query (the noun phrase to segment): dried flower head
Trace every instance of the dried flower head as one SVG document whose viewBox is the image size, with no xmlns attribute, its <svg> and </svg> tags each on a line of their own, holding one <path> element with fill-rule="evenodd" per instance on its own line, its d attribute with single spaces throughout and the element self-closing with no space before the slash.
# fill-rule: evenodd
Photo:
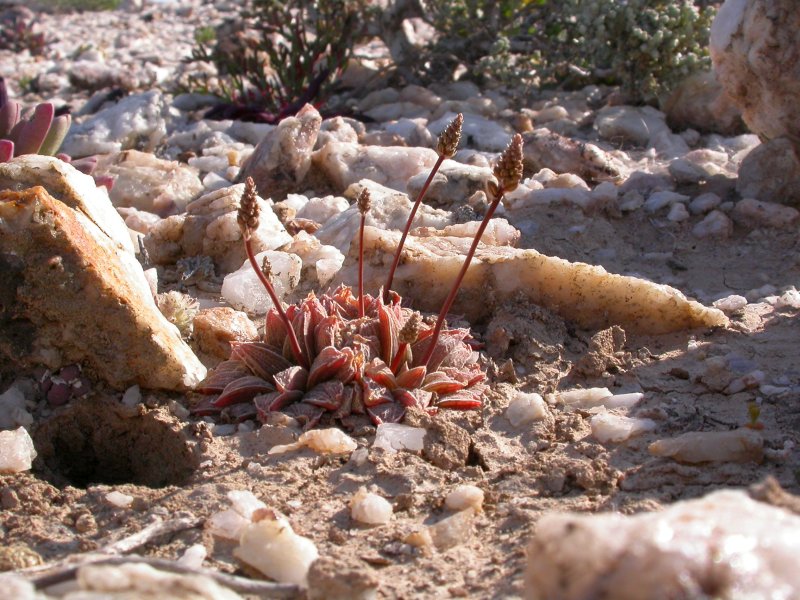
<svg viewBox="0 0 800 600">
<path fill-rule="evenodd" d="M 398 339 L 401 344 L 412 344 L 417 341 L 421 328 L 421 317 L 419 313 L 415 312 L 410 315 L 410 316 L 403 327 L 399 330 Z"/>
<path fill-rule="evenodd" d="M 270 262 L 268 257 L 264 256 L 262 260 L 261 271 L 266 279 L 270 280 L 272 272 L 271 262 Z"/>
<path fill-rule="evenodd" d="M 371 207 L 371 200 L 369 190 L 365 187 L 360 193 L 357 202 L 358 209 L 362 215 L 366 215 L 369 211 Z"/>
<path fill-rule="evenodd" d="M 513 191 L 518 185 L 522 177 L 523 171 L 523 154 L 522 150 L 523 144 L 522 136 L 516 133 L 511 141 L 499 158 L 493 170 L 493 173 L 503 191 L 508 192 Z"/>
<path fill-rule="evenodd" d="M 458 113 L 457 115 L 439 136 L 437 146 L 437 151 L 440 156 L 447 158 L 451 158 L 456 152 L 460 139 L 463 122 L 463 113 Z"/>
<path fill-rule="evenodd" d="M 255 184 L 252 178 L 248 177 L 245 182 L 245 189 L 242 196 L 239 209 L 237 215 L 237 220 L 239 227 L 242 232 L 244 239 L 249 239 L 252 233 L 258 228 L 259 222 L 259 209 L 257 199 L 257 192 Z"/>
</svg>

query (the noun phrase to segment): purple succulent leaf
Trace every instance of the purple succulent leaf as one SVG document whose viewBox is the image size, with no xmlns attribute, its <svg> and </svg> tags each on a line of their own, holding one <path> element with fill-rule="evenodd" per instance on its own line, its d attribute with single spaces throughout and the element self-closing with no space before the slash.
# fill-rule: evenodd
<svg viewBox="0 0 800 600">
<path fill-rule="evenodd" d="M 12 159 L 14 155 L 14 142 L 10 140 L 4 139 L 0 139 L 0 163 L 6 162 Z"/>
<path fill-rule="evenodd" d="M 18 132 L 16 148 L 17 155 L 30 154 L 37 154 L 47 136 L 53 121 L 55 110 L 54 105 L 48 102 L 37 105 L 32 116 L 27 122 L 23 122 L 23 128 Z"/>
<path fill-rule="evenodd" d="M 0 107 L 0 138 L 8 138 L 13 128 L 19 122 L 21 109 L 20 104 L 14 101 L 8 101 Z"/>
<path fill-rule="evenodd" d="M 63 142 L 69 130 L 71 123 L 71 117 L 68 113 L 54 118 L 45 138 L 38 151 L 41 155 L 51 156 L 55 155 Z"/>
</svg>

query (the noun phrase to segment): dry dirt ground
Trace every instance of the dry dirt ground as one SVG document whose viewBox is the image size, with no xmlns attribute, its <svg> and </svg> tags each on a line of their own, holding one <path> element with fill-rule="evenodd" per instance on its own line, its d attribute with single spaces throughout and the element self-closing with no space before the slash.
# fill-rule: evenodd
<svg viewBox="0 0 800 600">
<path fill-rule="evenodd" d="M 40 454 L 31 473 L 0 476 L 0 539 L 6 548 L 3 568 L 56 560 L 93 549 L 139 530 L 157 517 L 168 519 L 188 512 L 202 519 L 228 506 L 226 491 L 246 489 L 288 516 L 295 530 L 312 539 L 330 566 L 326 575 L 354 582 L 373 576 L 379 583 L 379 598 L 512 598 L 524 596 L 523 579 L 528 541 L 535 535 L 537 520 L 547 511 L 622 512 L 654 511 L 677 500 L 698 497 L 718 488 L 749 486 L 773 474 L 786 490 L 799 493 L 800 458 L 796 451 L 780 453 L 787 441 L 800 444 L 800 369 L 797 364 L 798 312 L 755 302 L 733 317 L 729 328 L 649 336 L 619 330 L 585 331 L 536 306 L 512 302 L 495 308 L 492 319 L 472 326 L 486 344 L 493 384 L 482 411 L 412 415 L 411 421 L 429 428 L 422 453 L 370 451 L 365 461 L 320 456 L 308 450 L 267 457 L 270 446 L 290 440 L 292 431 L 273 427 L 226 437 L 214 437 L 205 423 L 177 419 L 166 405 L 172 398 L 188 405 L 192 398 L 145 392 L 145 403 L 136 410 L 122 407 L 119 394 L 97 390 L 88 399 L 52 411 L 40 409 L 32 434 Z M 695 240 L 688 224 L 678 225 L 643 215 L 585 217 L 574 207 L 544 207 L 530 216 L 539 226 L 519 246 L 674 285 L 690 296 L 700 289 L 707 294 L 743 293 L 770 283 L 780 289 L 800 281 L 797 232 L 738 228 L 727 241 Z M 763 369 L 767 381 L 788 388 L 782 395 L 764 396 L 760 419 L 768 455 L 764 463 L 687 465 L 648 454 L 649 442 L 691 431 L 734 429 L 748 422 L 748 403 L 760 396 L 758 389 L 725 395 L 713 381 L 700 381 L 707 356 L 728 356 L 739 371 Z M 607 385 L 613 392 L 644 390 L 644 400 L 631 414 L 656 419 L 659 429 L 621 444 L 601 444 L 590 437 L 589 414 L 554 406 L 551 418 L 514 429 L 503 414 L 515 388 L 545 394 L 558 389 Z M 476 484 L 486 492 L 485 506 L 464 542 L 444 552 L 423 553 L 402 541 L 410 531 L 448 516 L 443 497 L 458 483 Z M 242 575 L 227 543 L 220 543 L 201 526 L 156 539 L 137 553 L 175 559 L 191 544 L 203 543 L 209 551 L 206 567 Z M 349 518 L 349 499 L 360 486 L 368 486 L 394 504 L 392 523 L 374 528 L 359 526 Z M 370 448 L 375 430 L 364 421 L 349 431 L 361 446 Z M 113 489 L 135 497 L 131 508 L 114 508 L 103 499 Z"/>
</svg>

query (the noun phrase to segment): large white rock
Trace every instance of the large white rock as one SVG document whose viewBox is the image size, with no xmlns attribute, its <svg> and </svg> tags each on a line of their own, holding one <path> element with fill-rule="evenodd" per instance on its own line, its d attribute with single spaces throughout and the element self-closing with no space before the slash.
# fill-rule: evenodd
<svg viewBox="0 0 800 600">
<path fill-rule="evenodd" d="M 659 513 L 625 516 L 616 513 L 591 515 L 565 514 L 547 514 L 539 520 L 528 554 L 529 562 L 526 577 L 526 596 L 527 600 L 605 598 L 631 600 L 643 598 L 746 598 L 756 600 L 799 597 L 800 593 L 800 572 L 797 568 L 797 557 L 800 552 L 800 517 L 785 510 L 755 501 L 741 491 L 718 491 L 700 499 L 678 503 Z"/>
<path fill-rule="evenodd" d="M 19 426 L 16 430 L 10 431 L 0 431 L 0 473 L 15 473 L 30 470 L 33 460 L 37 455 L 33 442 L 26 429 Z"/>
<path fill-rule="evenodd" d="M 157 308 L 142 269 L 132 253 L 124 249 L 107 235 L 80 209 L 75 210 L 51 196 L 40 186 L 18 192 L 0 191 L 0 286 L 11 299 L 0 311 L 12 326 L 0 328 L 0 348 L 10 359 L 26 363 L 43 364 L 52 369 L 71 363 L 82 363 L 92 375 L 119 389 L 138 384 L 145 388 L 185 389 L 193 386 L 205 377 L 206 369 L 183 341 L 176 327 L 169 323 Z"/>
<path fill-rule="evenodd" d="M 221 293 L 225 300 L 238 309 L 254 314 L 265 314 L 273 305 L 272 300 L 253 269 L 248 259 L 245 261 L 238 270 L 227 275 L 223 281 Z M 279 300 L 283 301 L 286 296 L 294 289 L 300 280 L 302 264 L 302 260 L 297 255 L 273 251 L 265 251 L 255 255 L 257 263 L 260 267 L 265 256 L 270 262 L 272 273 L 270 281 Z"/>
<path fill-rule="evenodd" d="M 772 139 L 785 136 L 797 142 L 800 138 L 800 104 L 796 101 L 800 95 L 800 13 L 796 0 L 727 0 L 719 10 L 711 27 L 710 52 L 719 81 L 733 101 L 738 105 L 749 128 L 763 139 Z"/>
<path fill-rule="evenodd" d="M 166 119 L 169 109 L 169 105 L 160 91 L 153 90 L 145 93 L 127 96 L 114 105 L 100 111 L 83 122 L 73 124 L 68 135 L 61 147 L 61 151 L 74 157 L 83 157 L 95 154 L 105 154 L 134 148 L 146 151 L 153 151 L 166 135 L 167 128 Z"/>
</svg>

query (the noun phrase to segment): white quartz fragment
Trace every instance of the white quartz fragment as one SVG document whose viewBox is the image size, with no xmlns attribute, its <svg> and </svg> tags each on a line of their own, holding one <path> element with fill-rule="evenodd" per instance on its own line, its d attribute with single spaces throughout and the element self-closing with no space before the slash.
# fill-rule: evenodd
<svg viewBox="0 0 800 600">
<path fill-rule="evenodd" d="M 605 399 L 611 397 L 612 393 L 606 388 L 585 388 L 559 392 L 556 396 L 566 405 L 573 408 L 589 408 L 595 406 L 602 405 Z"/>
<path fill-rule="evenodd" d="M 27 409 L 26 398 L 24 392 L 17 385 L 13 385 L 0 396 L 0 429 L 10 429 L 22 426 L 27 426 L 33 424 L 33 417 Z"/>
<path fill-rule="evenodd" d="M 472 508 L 478 511 L 482 510 L 484 498 L 484 493 L 482 489 L 474 485 L 466 484 L 461 484 L 454 489 L 445 497 L 445 505 L 449 510 L 460 511 Z"/>
<path fill-rule="evenodd" d="M 350 501 L 350 509 L 352 519 L 360 523 L 371 525 L 380 525 L 390 522 L 393 512 L 392 505 L 384 498 L 376 494 L 367 491 L 363 486 L 356 493 Z"/>
<path fill-rule="evenodd" d="M 0 473 L 15 473 L 30 470 L 33 460 L 37 455 L 33 442 L 28 433 L 23 426 L 11 431 L 0 431 Z"/>
<path fill-rule="evenodd" d="M 729 314 L 737 312 L 743 308 L 748 304 L 747 299 L 739 295 L 733 294 L 712 302 L 713 306 L 726 313 Z"/>
<path fill-rule="evenodd" d="M 246 527 L 251 523 L 250 518 L 246 518 L 232 508 L 214 513 L 207 521 L 206 526 L 209 532 L 216 537 L 233 541 L 237 541 Z"/>
<path fill-rule="evenodd" d="M 323 454 L 340 454 L 354 451 L 357 447 L 356 441 L 338 428 L 329 428 L 325 429 L 311 430 L 304 433 L 294 443 L 274 446 L 269 450 L 268 454 L 280 454 L 306 447 Z"/>
<path fill-rule="evenodd" d="M 636 418 L 619 415 L 608 412 L 603 412 L 592 417 L 590 422 L 593 437 L 602 443 L 614 442 L 616 443 L 625 441 L 630 438 L 645 432 L 656 430 L 656 424 L 653 420 L 644 418 Z"/>
<path fill-rule="evenodd" d="M 735 430 L 725 431 L 689 432 L 674 438 L 663 439 L 652 443 L 648 449 L 652 455 L 672 458 L 677 461 L 688 463 L 715 462 L 761 462 L 764 453 L 762 436 L 754 430 L 747 428 L 740 428 Z"/>
<path fill-rule="evenodd" d="M 518 392 L 507 408 L 505 414 L 512 426 L 517 427 L 536 421 L 544 419 L 548 413 L 546 405 L 541 395 L 537 393 L 530 393 Z"/>
<path fill-rule="evenodd" d="M 273 306 L 272 301 L 249 262 L 245 261 L 240 269 L 226 276 L 222 285 L 222 294 L 226 301 L 239 310 L 257 314 L 264 314 Z M 302 261 L 297 255 L 274 251 L 264 251 L 255 256 L 257 264 L 261 267 L 264 257 L 269 260 L 271 269 L 271 282 L 279 301 L 283 299 L 296 286 L 300 279 Z"/>
<path fill-rule="evenodd" d="M 234 550 L 234 554 L 238 559 L 256 569 L 268 577 L 282 583 L 291 583 L 307 586 L 307 574 L 312 562 L 318 558 L 319 553 L 313 541 L 295 533 L 287 519 L 283 516 L 269 511 L 267 515 L 259 521 L 248 525 L 242 533 L 239 546 Z"/>
<path fill-rule="evenodd" d="M 375 439 L 372 447 L 381 448 L 388 452 L 394 452 L 399 450 L 420 451 L 423 449 L 426 430 L 422 428 L 414 427 L 397 423 L 381 423 L 377 428 Z"/>
<path fill-rule="evenodd" d="M 139 385 L 133 385 L 128 388 L 124 393 L 122 397 L 121 403 L 125 406 L 132 408 L 134 407 L 142 401 L 142 396 L 141 391 Z"/>
<path fill-rule="evenodd" d="M 232 509 L 240 515 L 249 520 L 252 519 L 253 514 L 258 510 L 267 508 L 265 503 L 258 499 L 252 492 L 244 490 L 232 490 L 227 493 L 227 497 L 231 501 Z"/>
<path fill-rule="evenodd" d="M 121 508 L 126 508 L 130 507 L 133 502 L 134 497 L 123 493 L 118 491 L 113 491 L 106 494 L 105 499 L 108 503 L 116 507 Z"/>
<path fill-rule="evenodd" d="M 178 564 L 191 568 L 200 568 L 207 555 L 207 549 L 201 544 L 194 544 L 186 549 L 186 550 L 177 561 Z"/>
<path fill-rule="evenodd" d="M 529 560 L 523 596 L 528 600 L 606 598 L 618 600 L 637 600 L 641 598 L 708 598 L 709 582 L 713 582 L 713 597 L 758 599 L 795 598 L 800 594 L 800 572 L 797 568 L 797 557 L 800 552 L 800 517 L 785 510 L 752 500 L 745 492 L 726 490 L 712 493 L 704 498 L 676 503 L 660 512 L 628 516 L 612 513 L 585 515 L 558 513 L 547 514 L 538 521 L 535 537 L 528 551 Z"/>
</svg>

